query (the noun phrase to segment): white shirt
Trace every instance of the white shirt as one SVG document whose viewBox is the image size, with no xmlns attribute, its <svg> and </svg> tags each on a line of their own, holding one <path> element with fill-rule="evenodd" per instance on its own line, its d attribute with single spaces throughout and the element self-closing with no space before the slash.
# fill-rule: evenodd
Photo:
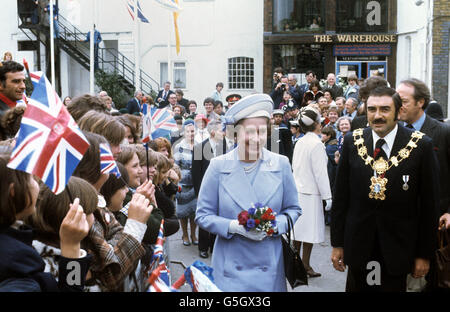
<svg viewBox="0 0 450 312">
<path fill-rule="evenodd" d="M 393 130 L 389 133 L 383 138 L 386 142 L 382 147 L 387 157 L 390 158 L 390 155 L 395 139 L 398 129 L 398 125 L 396 124 Z M 376 143 L 380 138 L 372 129 L 373 141 L 373 150 L 375 150 Z"/>
</svg>

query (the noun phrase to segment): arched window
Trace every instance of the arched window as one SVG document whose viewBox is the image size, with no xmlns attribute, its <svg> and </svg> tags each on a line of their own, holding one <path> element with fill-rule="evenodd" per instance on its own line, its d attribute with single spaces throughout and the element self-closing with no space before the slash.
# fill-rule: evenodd
<svg viewBox="0 0 450 312">
<path fill-rule="evenodd" d="M 234 57 L 228 59 L 228 85 L 229 89 L 254 89 L 254 59 L 249 57 Z"/>
</svg>

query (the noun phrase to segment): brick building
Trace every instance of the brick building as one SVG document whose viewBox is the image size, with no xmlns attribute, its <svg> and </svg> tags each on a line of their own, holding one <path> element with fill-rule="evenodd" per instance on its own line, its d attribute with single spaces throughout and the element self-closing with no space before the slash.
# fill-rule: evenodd
<svg viewBox="0 0 450 312">
<path fill-rule="evenodd" d="M 301 84 L 305 73 L 309 68 L 315 71 L 318 79 L 326 78 L 327 73 L 334 73 L 341 76 L 345 80 L 348 75 L 355 74 L 359 77 L 367 78 L 376 71 L 388 79 L 391 85 L 395 85 L 396 78 L 397 22 L 397 0 L 298 0 L 264 0 L 264 92 L 270 92 L 274 68 L 280 66 L 288 73 L 297 73 Z"/>
<path fill-rule="evenodd" d="M 432 49 L 432 96 L 438 103 L 442 105 L 444 112 L 444 117 L 448 116 L 448 105 L 450 104 L 449 95 L 449 78 L 450 74 L 449 63 L 449 58 L 450 52 L 449 48 L 450 18 L 450 5 L 448 0 L 435 0 L 433 5 L 432 32 L 432 40 L 433 44 Z"/>
</svg>

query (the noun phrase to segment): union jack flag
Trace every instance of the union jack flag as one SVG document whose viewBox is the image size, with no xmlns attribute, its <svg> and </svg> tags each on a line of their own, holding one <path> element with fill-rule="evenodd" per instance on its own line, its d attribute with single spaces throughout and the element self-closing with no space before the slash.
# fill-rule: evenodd
<svg viewBox="0 0 450 312">
<path fill-rule="evenodd" d="M 170 286 L 170 272 L 166 265 L 164 258 L 163 247 L 164 241 L 165 241 L 163 232 L 164 218 L 161 222 L 159 231 L 152 258 L 152 263 L 150 266 L 152 269 L 151 273 L 148 279 L 149 286 L 149 292 L 173 292 L 177 290 Z"/>
<path fill-rule="evenodd" d="M 148 104 L 144 103 L 143 106 L 143 133 L 142 142 L 146 143 L 159 137 L 166 137 L 170 138 L 171 131 L 176 130 L 177 126 L 176 122 L 173 118 L 172 114 L 169 112 L 167 108 L 158 109 L 154 107 L 149 110 Z"/>
<path fill-rule="evenodd" d="M 138 18 L 144 23 L 149 23 L 148 19 L 144 16 L 139 1 L 137 1 L 138 14 Z M 132 0 L 128 0 L 127 5 L 127 7 L 128 11 L 134 21 L 134 1 Z"/>
<path fill-rule="evenodd" d="M 121 176 L 116 163 L 114 159 L 113 155 L 107 143 L 101 143 L 100 146 L 100 165 L 101 173 L 104 174 L 108 174 L 112 173 L 117 177 L 115 178 L 120 178 Z"/>
<path fill-rule="evenodd" d="M 8 168 L 24 171 L 37 176 L 56 194 L 62 192 L 76 167 L 89 147 L 89 143 L 65 107 L 46 77 L 43 74 L 38 83 L 34 85 L 34 90 L 24 114 L 14 149 L 8 164 Z"/>
</svg>

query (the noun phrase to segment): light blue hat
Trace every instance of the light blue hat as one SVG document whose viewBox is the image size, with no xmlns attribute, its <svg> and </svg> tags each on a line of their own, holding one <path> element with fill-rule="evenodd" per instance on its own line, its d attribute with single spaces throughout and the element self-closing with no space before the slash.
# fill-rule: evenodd
<svg viewBox="0 0 450 312">
<path fill-rule="evenodd" d="M 242 119 L 258 117 L 265 117 L 269 119 L 271 118 L 272 109 L 274 104 L 272 99 L 269 95 L 265 94 L 254 94 L 245 97 L 235 103 L 226 113 L 221 120 L 227 125 L 234 124 L 238 123 Z"/>
</svg>

